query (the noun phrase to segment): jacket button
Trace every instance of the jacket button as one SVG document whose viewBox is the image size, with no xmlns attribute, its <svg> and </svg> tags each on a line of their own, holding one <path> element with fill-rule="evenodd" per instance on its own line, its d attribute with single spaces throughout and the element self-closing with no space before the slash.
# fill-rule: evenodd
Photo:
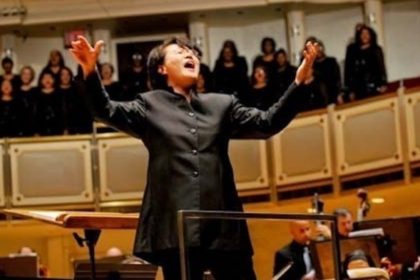
<svg viewBox="0 0 420 280">
<path fill-rule="evenodd" d="M 193 174 L 194 177 L 197 177 L 199 175 L 198 171 L 194 171 Z"/>
<path fill-rule="evenodd" d="M 195 156 L 196 155 L 198 154 L 198 151 L 195 149 L 193 149 L 192 152 Z"/>
<path fill-rule="evenodd" d="M 192 117 L 195 115 L 193 112 L 189 112 L 188 114 L 191 118 Z"/>
<path fill-rule="evenodd" d="M 196 129 L 195 128 L 191 128 L 190 131 L 190 133 L 195 134 L 196 133 Z"/>
</svg>

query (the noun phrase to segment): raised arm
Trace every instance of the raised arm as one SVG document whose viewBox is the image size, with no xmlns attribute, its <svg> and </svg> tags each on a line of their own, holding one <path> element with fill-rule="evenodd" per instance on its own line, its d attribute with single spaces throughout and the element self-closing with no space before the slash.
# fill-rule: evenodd
<svg viewBox="0 0 420 280">
<path fill-rule="evenodd" d="M 76 79 L 77 89 L 82 95 L 95 118 L 117 129 L 125 132 L 137 137 L 141 137 L 144 131 L 146 114 L 144 101 L 140 94 L 135 100 L 127 102 L 118 102 L 110 100 L 109 96 L 102 84 L 96 69 L 97 60 L 99 56 L 103 42 L 99 40 L 93 48 L 84 37 L 79 36 L 77 40 L 71 43 L 73 47 L 70 51 L 75 60 L 78 62 L 82 70 Z"/>
<path fill-rule="evenodd" d="M 232 130 L 232 138 L 267 138 L 279 132 L 286 126 L 287 126 L 300 110 L 302 104 L 308 96 L 305 97 L 306 88 L 305 84 L 312 79 L 312 67 L 317 54 L 316 48 L 314 44 L 308 43 L 304 52 L 304 59 L 302 63 L 299 67 L 296 74 L 295 80 L 283 96 L 266 111 L 262 111 L 257 109 L 244 106 L 237 98 L 233 97 L 231 114 Z"/>
</svg>

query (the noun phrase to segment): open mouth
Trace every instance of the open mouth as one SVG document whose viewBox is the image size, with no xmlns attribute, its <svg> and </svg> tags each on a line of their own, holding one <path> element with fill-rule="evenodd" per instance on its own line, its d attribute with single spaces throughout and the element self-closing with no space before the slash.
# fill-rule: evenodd
<svg viewBox="0 0 420 280">
<path fill-rule="evenodd" d="M 195 69 L 195 66 L 194 62 L 190 61 L 187 61 L 184 65 L 184 67 L 188 69 L 193 70 Z"/>
</svg>

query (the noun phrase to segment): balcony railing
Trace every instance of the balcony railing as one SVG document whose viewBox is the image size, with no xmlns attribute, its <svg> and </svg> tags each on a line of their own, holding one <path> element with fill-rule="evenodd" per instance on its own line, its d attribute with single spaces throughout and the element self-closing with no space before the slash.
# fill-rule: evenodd
<svg viewBox="0 0 420 280">
<path fill-rule="evenodd" d="M 406 182 L 411 182 L 412 170 L 420 166 L 420 87 L 405 92 L 401 90 L 375 98 L 337 107 L 332 106 L 327 109 L 301 114 L 281 133 L 267 141 L 255 140 L 231 140 L 229 151 L 234 170 L 238 190 L 241 196 L 251 196 L 262 195 L 274 201 L 278 199 L 279 193 L 329 185 L 331 191 L 338 193 L 342 190 L 345 182 L 386 174 L 392 171 L 401 173 Z M 95 134 L 78 136 L 42 137 L 0 140 L 0 152 L 3 156 L 0 161 L 0 207 L 16 207 L 37 206 L 57 208 L 68 207 L 91 207 L 97 209 L 102 207 L 131 204 L 136 205 L 141 201 L 146 183 L 148 154 L 142 142 L 120 133 Z"/>
</svg>

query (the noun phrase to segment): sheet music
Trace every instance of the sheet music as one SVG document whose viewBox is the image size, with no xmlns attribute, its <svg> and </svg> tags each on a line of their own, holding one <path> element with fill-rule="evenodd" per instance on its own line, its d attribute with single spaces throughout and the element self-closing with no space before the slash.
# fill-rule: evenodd
<svg viewBox="0 0 420 280">
<path fill-rule="evenodd" d="M 33 217 L 54 222 L 62 222 L 65 216 L 69 214 L 68 213 L 63 211 L 50 211 L 36 210 L 32 210 L 27 212 L 33 216 Z"/>
<path fill-rule="evenodd" d="M 369 229 L 354 231 L 349 233 L 349 238 L 356 237 L 371 236 L 375 235 L 379 235 L 384 236 L 384 232 L 383 228 L 372 228 L 374 229 Z"/>
<path fill-rule="evenodd" d="M 389 279 L 389 275 L 386 270 L 379 268 L 370 267 L 368 268 L 363 268 L 351 269 L 347 270 L 347 273 L 351 279 L 354 278 L 364 278 L 362 279 L 368 278 L 372 278 L 381 277 L 384 279 Z"/>
</svg>

